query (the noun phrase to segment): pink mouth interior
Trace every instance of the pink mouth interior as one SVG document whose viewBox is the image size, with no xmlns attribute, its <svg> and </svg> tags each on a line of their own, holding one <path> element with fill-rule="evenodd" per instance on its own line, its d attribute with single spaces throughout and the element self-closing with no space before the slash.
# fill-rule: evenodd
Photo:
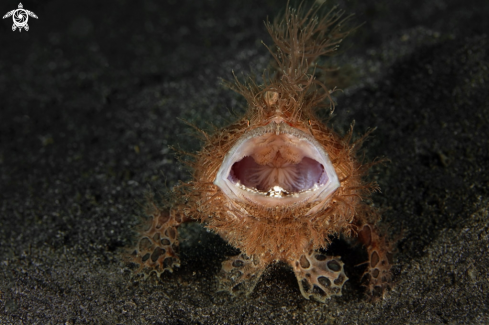
<svg viewBox="0 0 489 325">
<path fill-rule="evenodd" d="M 313 188 L 315 184 L 322 185 L 327 183 L 328 179 L 323 166 L 318 162 L 308 157 L 303 157 L 298 163 L 294 163 L 283 158 L 278 152 L 273 160 L 263 165 L 257 163 L 253 157 L 247 156 L 232 165 L 230 174 L 228 178 L 235 183 L 239 182 L 243 185 L 249 188 L 253 188 L 260 191 L 267 192 L 275 186 L 279 186 L 286 191 L 290 193 L 299 192 Z"/>
</svg>

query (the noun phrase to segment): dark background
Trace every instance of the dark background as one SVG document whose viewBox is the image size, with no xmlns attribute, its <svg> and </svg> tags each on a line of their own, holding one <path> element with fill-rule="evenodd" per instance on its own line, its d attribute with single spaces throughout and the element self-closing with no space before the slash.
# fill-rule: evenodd
<svg viewBox="0 0 489 325">
<path fill-rule="evenodd" d="M 383 225 L 393 237 L 400 237 L 393 270 L 395 286 L 380 303 L 372 304 L 363 294 L 358 268 L 348 264 L 349 279 L 342 295 L 323 304 L 303 299 L 293 274 L 281 264 L 270 267 L 250 297 L 232 297 L 216 290 L 214 277 L 230 248 L 216 236 L 195 225 L 182 227 L 182 267 L 173 274 L 164 274 L 161 281 L 136 282 L 120 259 L 121 250 L 132 243 L 132 228 L 139 223 L 146 193 L 153 191 L 166 198 L 166 193 L 178 180 L 189 180 L 189 173 L 176 159 L 169 145 L 192 151 L 200 146 L 192 130 L 178 119 L 184 119 L 206 129 L 227 124 L 243 111 L 244 100 L 221 85 L 220 78 L 232 79 L 231 71 L 260 74 L 270 59 L 260 40 L 270 43 L 262 21 L 276 16 L 286 6 L 284 1 L 33 1 L 23 2 L 24 8 L 33 11 L 40 19 L 29 18 L 30 31 L 11 32 L 12 18 L 0 21 L 0 324 L 319 324 L 488 323 L 489 292 L 488 150 L 489 146 L 489 38 L 489 2 L 472 0 L 396 1 L 339 1 L 338 6 L 355 15 L 353 25 L 364 24 L 348 39 L 339 56 L 329 61 L 342 67 L 335 79 L 344 92 L 336 94 L 337 107 L 331 127 L 343 134 L 354 119 L 357 137 L 373 126 L 378 128 L 365 146 L 365 160 L 386 156 L 391 162 L 376 167 L 371 177 L 379 182 L 383 193 L 373 195 L 373 203 L 383 211 Z M 19 2 L 1 1 L 0 15 L 17 8 Z M 339 242 L 344 261 L 359 251 Z"/>
</svg>

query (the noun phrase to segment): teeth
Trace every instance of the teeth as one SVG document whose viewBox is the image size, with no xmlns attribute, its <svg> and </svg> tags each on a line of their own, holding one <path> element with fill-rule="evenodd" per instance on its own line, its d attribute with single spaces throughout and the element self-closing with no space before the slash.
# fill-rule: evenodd
<svg viewBox="0 0 489 325">
<path fill-rule="evenodd" d="M 316 183 L 312 188 L 298 192 L 295 192 L 291 193 L 286 191 L 286 190 L 279 186 L 275 186 L 268 191 L 266 192 L 257 190 L 256 188 L 249 188 L 242 184 L 238 181 L 238 182 L 234 184 L 236 186 L 243 190 L 247 191 L 247 192 L 259 194 L 265 196 L 278 198 L 287 197 L 299 197 L 299 194 L 308 192 L 312 192 L 317 191 L 321 187 Z"/>
<path fill-rule="evenodd" d="M 281 197 L 284 195 L 290 194 L 289 193 L 279 186 L 275 186 L 267 192 L 267 196 L 276 197 Z"/>
</svg>

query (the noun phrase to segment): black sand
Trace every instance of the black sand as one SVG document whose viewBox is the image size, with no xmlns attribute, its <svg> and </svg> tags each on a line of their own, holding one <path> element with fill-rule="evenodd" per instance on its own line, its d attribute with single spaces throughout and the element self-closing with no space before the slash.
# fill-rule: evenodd
<svg viewBox="0 0 489 325">
<path fill-rule="evenodd" d="M 190 176 L 168 148 L 169 144 L 187 150 L 199 149 L 192 130 L 178 119 L 184 119 L 204 128 L 226 125 L 242 109 L 243 99 L 220 85 L 219 77 L 231 79 L 231 72 L 262 71 L 270 58 L 260 41 L 269 42 L 263 23 L 267 16 L 274 17 L 285 5 L 276 1 L 170 1 L 164 4 L 158 1 L 131 2 L 122 1 L 28 1 L 23 7 L 36 13 L 40 19 L 29 18 L 30 31 L 11 32 L 12 18 L 3 20 L 0 26 L 0 324 L 440 324 L 481 324 L 489 322 L 489 189 L 489 37 L 489 1 L 341 1 L 341 7 L 357 14 L 355 22 L 366 22 L 351 38 L 343 55 L 337 58 L 347 78 L 338 80 L 345 91 L 337 96 L 337 116 L 332 120 L 333 128 L 344 133 L 353 119 L 358 137 L 370 127 L 378 128 L 365 146 L 365 158 L 386 157 L 392 162 L 376 167 L 372 174 L 382 187 L 382 193 L 374 195 L 373 203 L 383 209 L 383 224 L 394 237 L 401 233 L 394 271 L 396 285 L 383 301 L 372 305 L 363 294 L 358 270 L 351 263 L 347 269 L 351 277 L 342 296 L 323 304 L 303 299 L 293 274 L 280 264 L 270 268 L 251 296 L 234 298 L 223 292 L 216 292 L 214 278 L 225 255 L 233 252 L 223 241 L 196 225 L 182 228 L 182 267 L 175 273 L 145 282 L 134 281 L 119 256 L 121 249 L 130 244 L 146 193 L 152 190 L 163 194 L 177 182 Z M 337 246 L 347 264 L 357 252 L 340 241 Z M 2 15 L 18 6 L 14 1 L 3 1 L 0 5 Z"/>
</svg>

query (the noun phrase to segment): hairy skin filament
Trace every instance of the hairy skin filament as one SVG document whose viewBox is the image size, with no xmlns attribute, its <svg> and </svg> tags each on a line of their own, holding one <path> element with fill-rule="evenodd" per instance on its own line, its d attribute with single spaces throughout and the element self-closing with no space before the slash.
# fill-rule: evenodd
<svg viewBox="0 0 489 325">
<path fill-rule="evenodd" d="M 377 184 L 365 182 L 363 178 L 373 163 L 363 165 L 355 156 L 365 136 L 356 142 L 351 141 L 352 129 L 344 138 L 319 121 L 315 113 L 321 109 L 333 109 L 330 89 L 316 78 L 316 62 L 322 56 L 332 55 L 350 30 L 344 26 L 350 18 L 335 9 L 323 14 L 320 8 L 287 8 L 284 15 L 273 23 L 267 22 L 266 26 L 274 42 L 274 47 L 268 48 L 274 60 L 274 68 L 262 84 L 257 84 L 252 78 L 243 84 L 237 80 L 229 86 L 246 98 L 249 107 L 244 117 L 233 124 L 211 135 L 204 133 L 205 143 L 192 162 L 193 177 L 190 182 L 182 183 L 175 188 L 175 201 L 171 207 L 154 208 L 149 212 L 154 217 L 149 229 L 140 231 L 140 240 L 128 259 L 139 266 L 137 274 L 161 273 L 179 266 L 177 228 L 182 222 L 196 221 L 202 223 L 242 252 L 238 255 L 225 261 L 219 274 L 219 289 L 235 294 L 252 292 L 262 273 L 269 264 L 281 261 L 289 264 L 297 277 L 302 296 L 324 302 L 334 295 L 341 295 L 343 284 L 348 280 L 340 257 L 325 255 L 332 237 L 342 236 L 355 238 L 366 247 L 369 258 L 366 274 L 368 294 L 382 296 L 390 284 L 392 251 L 385 239 L 379 235 L 375 225 L 380 218 L 378 212 L 363 200 L 378 189 Z"/>
</svg>

